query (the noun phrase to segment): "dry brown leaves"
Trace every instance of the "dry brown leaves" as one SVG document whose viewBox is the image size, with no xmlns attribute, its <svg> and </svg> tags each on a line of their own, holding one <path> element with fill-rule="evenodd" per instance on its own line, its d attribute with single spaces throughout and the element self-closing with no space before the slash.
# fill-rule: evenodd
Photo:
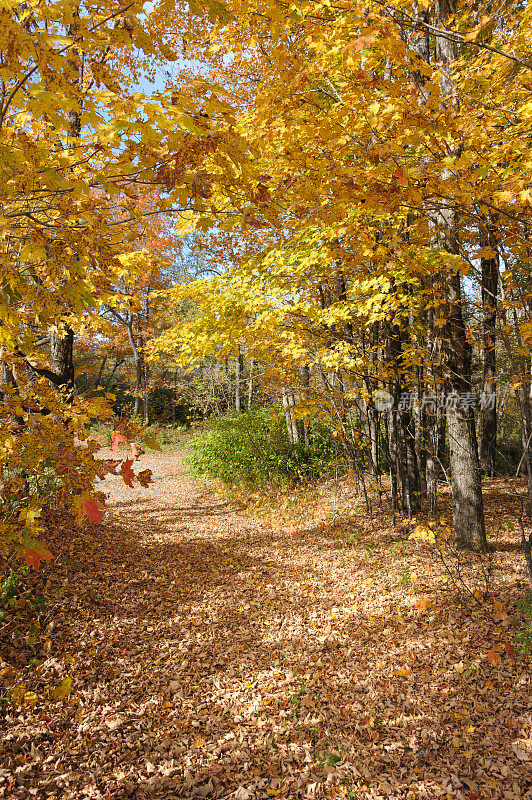
<svg viewBox="0 0 532 800">
<path fill-rule="evenodd" d="M 532 754 L 529 663 L 518 657 L 512 645 L 515 598 L 524 592 L 520 556 L 509 538 L 494 555 L 494 594 L 482 606 L 459 605 L 440 567 L 404 531 L 391 531 L 383 516 L 356 511 L 353 493 L 346 484 L 302 499 L 289 520 L 282 505 L 266 520 L 236 512 L 209 491 L 183 478 L 182 456 L 142 456 L 141 466 L 153 470 L 154 483 L 128 491 L 117 477 L 107 480 L 111 501 L 104 526 L 87 526 L 79 540 L 59 528 L 50 544 L 57 558 L 47 569 L 45 592 L 52 602 L 38 668 L 3 662 L 5 687 L 15 689 L 0 750 L 0 798 L 230 798 L 248 800 L 263 798 L 385 798 L 466 800 L 532 798 Z M 493 514 L 501 515 L 500 496 Z"/>
</svg>

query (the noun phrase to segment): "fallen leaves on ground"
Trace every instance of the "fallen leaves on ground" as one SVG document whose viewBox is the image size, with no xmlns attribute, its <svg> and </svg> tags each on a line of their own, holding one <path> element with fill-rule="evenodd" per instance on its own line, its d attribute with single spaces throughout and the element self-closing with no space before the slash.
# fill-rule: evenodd
<svg viewBox="0 0 532 800">
<path fill-rule="evenodd" d="M 0 751 L 0 796 L 12 798 L 96 798 L 231 798 L 235 800 L 311 798 L 490 800 L 532 798 L 532 754 L 529 662 L 518 657 L 512 643 L 512 610 L 520 591 L 508 576 L 521 574 L 520 554 L 510 549 L 495 556 L 496 600 L 466 605 L 448 587 L 442 570 L 405 531 L 389 530 L 379 515 L 353 511 L 354 497 L 344 497 L 353 515 L 341 517 L 339 497 L 324 496 L 331 515 L 318 519 L 308 497 L 306 517 L 276 525 L 233 510 L 210 490 L 183 478 L 182 455 L 142 456 L 142 466 L 154 473 L 151 485 L 127 490 L 120 475 L 106 479 L 111 498 L 103 527 L 87 523 L 79 540 L 59 524 L 50 547 L 57 558 L 35 579 L 52 604 L 43 620 L 38 662 L 17 662 L 15 650 L 4 653 L 0 674 L 10 695 Z"/>
</svg>

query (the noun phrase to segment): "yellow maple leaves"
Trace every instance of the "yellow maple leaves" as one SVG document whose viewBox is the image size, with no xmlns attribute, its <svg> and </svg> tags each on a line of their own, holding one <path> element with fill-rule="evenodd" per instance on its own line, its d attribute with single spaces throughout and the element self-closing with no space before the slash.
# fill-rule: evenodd
<svg viewBox="0 0 532 800">
<path fill-rule="evenodd" d="M 16 0 L 1 3 L 0 46 L 4 54 L 0 68 L 3 90 L 0 102 L 0 296 L 0 357 L 10 377 L 0 396 L 0 452 L 4 455 L 1 503 L 13 503 L 17 513 L 3 512 L 0 547 L 8 552 L 39 532 L 38 516 L 43 504 L 67 504 L 81 519 L 88 506 L 95 519 L 101 499 L 91 491 L 93 482 L 107 471 L 94 457 L 94 448 L 78 446 L 86 440 L 85 427 L 92 419 L 109 416 L 109 398 L 89 402 L 50 387 L 52 376 L 46 351 L 34 345 L 51 335 L 61 338 L 68 329 L 74 336 L 104 329 L 99 310 L 109 305 L 119 311 L 137 307 L 133 288 L 152 267 L 148 253 L 133 246 L 146 211 L 138 194 L 147 186 L 163 185 L 163 170 L 175 167 L 182 154 L 187 153 L 186 169 L 177 171 L 154 212 L 191 207 L 206 210 L 212 193 L 239 161 L 238 138 L 232 130 L 231 108 L 224 89 L 200 80 L 187 82 L 182 91 L 139 91 L 138 83 L 158 65 L 177 59 L 175 48 L 168 40 L 166 27 L 170 13 L 176 29 L 182 27 L 184 6 L 128 4 L 122 7 L 109 0 L 98 3 L 56 0 L 43 4 Z M 207 0 L 199 5 L 221 20 L 225 13 L 223 3 Z M 116 288 L 124 283 L 131 288 L 126 299 Z"/>
<path fill-rule="evenodd" d="M 369 13 L 364 3 L 332 4 L 294 5 L 283 9 L 274 1 L 261 3 L 259 15 L 255 3 L 229 3 L 227 25 L 213 29 L 207 56 L 227 54 L 228 66 L 224 72 L 225 88 L 236 92 L 252 75 L 254 90 L 236 124 L 254 159 L 241 185 L 237 203 L 233 194 L 226 208 L 241 222 L 254 257 L 242 259 L 222 285 L 197 284 L 186 295 L 197 303 L 198 315 L 167 336 L 156 348 L 178 347 L 185 360 L 206 353 L 228 353 L 236 337 L 246 341 L 255 355 L 276 353 L 281 363 L 312 363 L 350 372 L 363 362 L 356 348 L 357 338 L 372 325 L 415 316 L 421 308 L 437 307 L 439 286 L 453 273 L 472 276 L 471 251 L 478 258 L 489 257 L 488 249 L 479 245 L 476 225 L 482 209 L 506 211 L 524 223 L 530 207 L 529 177 L 520 174 L 527 157 L 522 148 L 531 102 L 520 81 L 508 78 L 506 56 L 474 46 L 457 50 L 455 77 L 459 115 L 442 97 L 441 65 L 418 57 L 415 47 L 425 23 L 404 17 L 403 3 L 391 3 L 385 14 L 377 7 Z M 512 36 L 516 53 L 526 37 L 509 16 L 507 33 L 489 26 L 484 15 L 471 16 L 469 4 L 459 3 L 452 24 L 457 42 L 490 39 L 492 48 L 509 50 L 503 36 Z M 443 198 L 462 214 L 462 256 L 432 247 L 426 212 Z M 335 271 L 342 272 L 349 290 L 342 302 L 320 299 L 319 291 L 330 293 Z M 353 325 L 353 343 L 348 347 L 326 345 L 340 325 Z M 214 217 L 201 213 L 187 217 L 186 226 L 206 227 Z M 416 7 L 434 23 L 434 4 L 424 0 Z M 423 364 L 423 354 L 411 352 L 410 364 Z M 239 313 L 229 312 L 233 296 L 239 296 Z M 518 248 L 513 229 L 508 234 L 508 247 Z M 445 317 L 442 312 L 434 323 L 444 329 Z M 409 291 L 390 290 L 391 281 Z M 257 44 L 268 41 L 262 58 Z M 398 23 L 408 21 L 406 35 Z M 502 231 L 505 216 L 496 217 Z M 224 217 L 219 227 L 233 224 Z"/>
</svg>

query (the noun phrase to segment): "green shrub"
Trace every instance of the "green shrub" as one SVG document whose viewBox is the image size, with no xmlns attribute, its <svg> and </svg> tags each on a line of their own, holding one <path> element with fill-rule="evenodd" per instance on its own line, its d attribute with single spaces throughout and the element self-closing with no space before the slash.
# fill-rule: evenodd
<svg viewBox="0 0 532 800">
<path fill-rule="evenodd" d="M 328 430 L 322 426 L 313 423 L 310 427 L 307 444 L 290 444 L 283 414 L 259 409 L 254 409 L 243 414 L 231 413 L 207 422 L 204 431 L 192 441 L 193 453 L 188 462 L 194 475 L 215 478 L 227 484 L 241 483 L 251 487 L 272 484 L 284 486 L 317 476 L 329 470 L 335 459 L 334 441 Z"/>
</svg>

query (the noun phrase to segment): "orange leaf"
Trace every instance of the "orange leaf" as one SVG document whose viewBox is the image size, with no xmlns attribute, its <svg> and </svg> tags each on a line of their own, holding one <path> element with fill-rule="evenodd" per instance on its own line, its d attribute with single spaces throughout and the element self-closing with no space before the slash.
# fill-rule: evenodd
<svg viewBox="0 0 532 800">
<path fill-rule="evenodd" d="M 432 606 L 430 599 L 424 596 L 425 597 L 421 597 L 416 600 L 416 606 L 418 610 L 425 611 L 429 610 Z"/>
<path fill-rule="evenodd" d="M 393 175 L 397 180 L 398 185 L 404 187 L 408 186 L 408 181 L 404 174 L 404 172 L 399 168 L 397 168 L 393 174 Z"/>
<path fill-rule="evenodd" d="M 494 601 L 495 615 L 495 621 L 499 622 L 503 621 L 508 618 L 508 616 L 505 611 L 500 601 L 496 600 Z"/>
<path fill-rule="evenodd" d="M 39 570 L 41 561 L 50 561 L 54 555 L 43 546 L 36 544 L 32 547 L 28 547 L 22 550 L 22 556 L 27 566 L 32 566 L 37 571 Z"/>
<path fill-rule="evenodd" d="M 125 484 L 131 488 L 133 488 L 133 479 L 135 478 L 135 474 L 131 467 L 133 463 L 132 459 L 127 459 L 120 465 L 120 471 L 122 475 Z"/>
<path fill-rule="evenodd" d="M 349 48 L 352 52 L 359 52 L 364 49 L 369 47 L 373 40 L 373 36 L 370 34 L 363 34 L 357 38 L 357 39 L 350 43 Z"/>
<path fill-rule="evenodd" d="M 394 674 L 398 676 L 406 677 L 412 674 L 412 670 L 411 670 L 407 668 L 401 668 L 396 670 L 395 670 Z"/>
<path fill-rule="evenodd" d="M 128 440 L 126 436 L 114 430 L 111 436 L 112 439 L 111 452 L 117 452 L 119 443 L 122 442 L 127 444 Z"/>
<path fill-rule="evenodd" d="M 492 666 L 495 666 L 501 663 L 501 658 L 499 654 L 494 650 L 490 650 L 487 654 L 487 658 L 489 662 Z"/>
</svg>

